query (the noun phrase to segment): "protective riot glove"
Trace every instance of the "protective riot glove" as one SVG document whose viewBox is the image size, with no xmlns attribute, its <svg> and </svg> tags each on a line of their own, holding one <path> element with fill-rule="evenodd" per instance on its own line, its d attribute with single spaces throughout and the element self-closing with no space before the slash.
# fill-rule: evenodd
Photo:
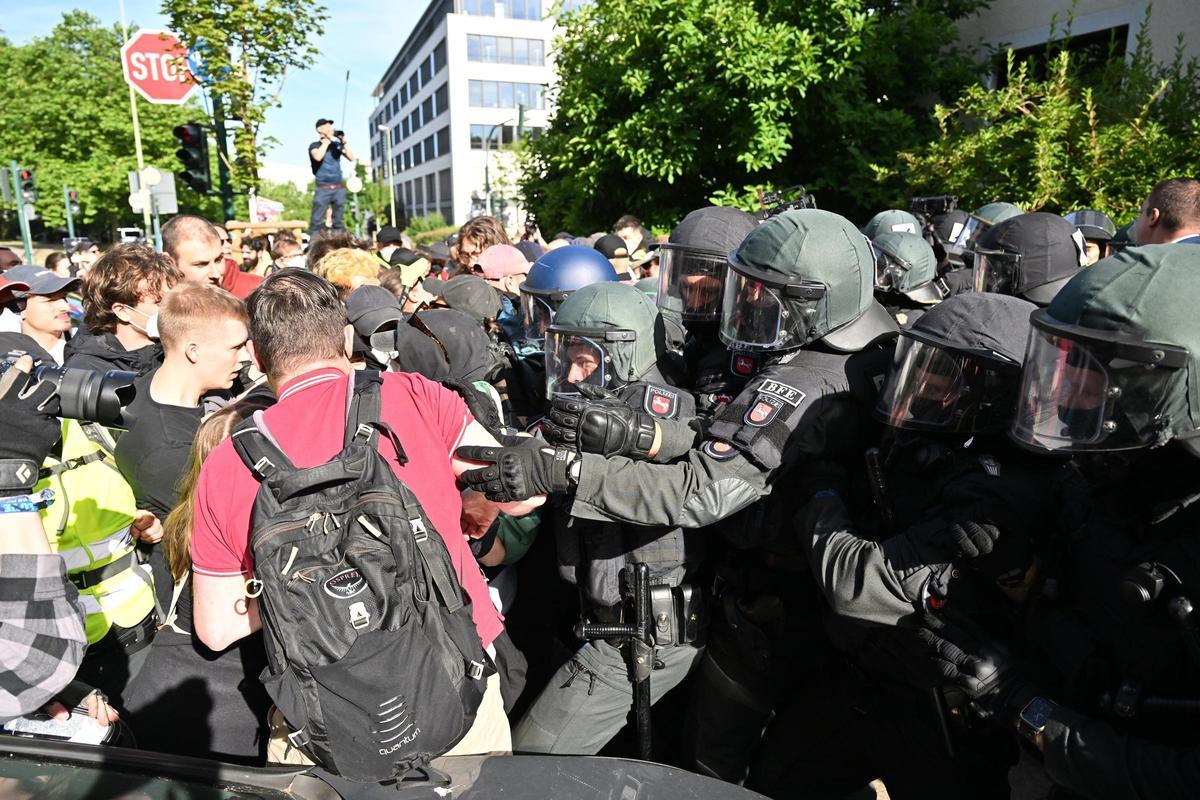
<svg viewBox="0 0 1200 800">
<path fill-rule="evenodd" d="M 1005 647 L 992 639 L 988 634 L 964 619 L 948 620 L 944 614 L 926 613 L 903 620 L 895 629 L 880 629 L 869 643 L 871 648 L 897 666 L 908 682 L 920 687 L 954 684 L 963 690 L 981 714 L 1004 723 L 1010 722 L 1037 692 Z"/>
<path fill-rule="evenodd" d="M 942 531 L 942 535 L 951 552 L 957 557 L 971 559 L 990 554 L 995 544 L 1000 537 L 1000 529 L 994 524 L 966 520 L 951 523 Z"/>
<path fill-rule="evenodd" d="M 466 446 L 456 449 L 456 455 L 459 459 L 484 463 L 486 466 L 464 472 L 460 478 L 467 486 L 483 494 L 492 502 L 509 502 L 526 499 L 536 495 L 566 492 L 573 488 L 575 482 L 570 478 L 570 469 L 578 454 L 566 448 L 549 446 L 537 439 L 528 439 L 529 443 L 506 447 Z"/>
<path fill-rule="evenodd" d="M 607 457 L 619 455 L 639 460 L 648 458 L 653 448 L 657 425 L 651 415 L 639 412 L 605 389 L 581 383 L 579 397 L 557 397 L 552 401 L 546 433 L 549 440 L 575 447 L 581 452 L 594 453 Z"/>
<path fill-rule="evenodd" d="M 8 368 L 0 379 L 0 497 L 28 494 L 37 481 L 39 470 L 49 452 L 61 437 L 61 423 L 55 416 L 59 410 L 57 387 L 53 382 L 35 379 L 31 374 L 33 360 L 26 355 Z"/>
<path fill-rule="evenodd" d="M 963 504 L 952 504 L 945 513 L 950 523 L 938 534 L 942 546 L 957 558 L 970 560 L 970 568 L 994 580 L 1002 586 L 1016 586 L 1021 584 L 1034 561 L 1034 550 L 1029 531 L 1030 521 L 1024 520 L 1017 511 L 996 500 L 987 499 Z"/>
</svg>

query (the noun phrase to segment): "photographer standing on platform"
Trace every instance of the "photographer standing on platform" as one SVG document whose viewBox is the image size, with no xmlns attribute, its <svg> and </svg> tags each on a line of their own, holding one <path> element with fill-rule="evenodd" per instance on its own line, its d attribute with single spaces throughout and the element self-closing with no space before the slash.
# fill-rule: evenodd
<svg viewBox="0 0 1200 800">
<path fill-rule="evenodd" d="M 324 231 L 326 210 L 332 205 L 332 219 L 331 226 L 333 230 L 344 230 L 343 219 L 346 200 L 346 188 L 342 175 L 340 159 L 344 157 L 352 163 L 356 158 L 346 145 L 344 132 L 334 130 L 332 120 L 322 118 L 317 120 L 315 128 L 320 138 L 309 146 L 310 164 L 316 181 L 309 232 L 313 237 Z"/>
</svg>

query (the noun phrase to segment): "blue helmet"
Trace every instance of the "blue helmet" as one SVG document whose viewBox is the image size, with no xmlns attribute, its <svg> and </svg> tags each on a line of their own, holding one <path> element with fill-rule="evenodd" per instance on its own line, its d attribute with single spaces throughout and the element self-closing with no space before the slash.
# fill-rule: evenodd
<svg viewBox="0 0 1200 800">
<path fill-rule="evenodd" d="M 616 271 L 608 259 L 595 249 L 576 245 L 568 245 L 545 253 L 532 266 L 520 288 L 522 312 L 526 333 L 530 338 L 541 339 L 551 322 L 558 305 L 573 292 L 585 286 L 598 283 L 619 281 Z"/>
</svg>

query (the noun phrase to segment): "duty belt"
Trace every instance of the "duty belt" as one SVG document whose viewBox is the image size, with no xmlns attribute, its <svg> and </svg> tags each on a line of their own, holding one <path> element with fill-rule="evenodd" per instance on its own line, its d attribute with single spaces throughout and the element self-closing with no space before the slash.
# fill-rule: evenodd
<svg viewBox="0 0 1200 800">
<path fill-rule="evenodd" d="M 338 189 L 345 188 L 345 183 L 337 183 L 335 184 L 318 184 L 317 187 L 319 189 Z"/>
<path fill-rule="evenodd" d="M 132 551 L 117 560 L 103 566 L 80 572 L 67 573 L 69 580 L 81 591 L 93 587 L 106 580 L 130 569 L 136 565 L 136 551 Z"/>
</svg>

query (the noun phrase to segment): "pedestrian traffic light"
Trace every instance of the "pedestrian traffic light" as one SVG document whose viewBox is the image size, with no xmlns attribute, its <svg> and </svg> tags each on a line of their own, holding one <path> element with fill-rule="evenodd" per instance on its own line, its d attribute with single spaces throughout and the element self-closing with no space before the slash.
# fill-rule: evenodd
<svg viewBox="0 0 1200 800">
<path fill-rule="evenodd" d="M 75 190 L 69 190 L 69 204 L 71 213 L 74 217 L 80 215 L 81 209 L 78 200 L 78 192 Z"/>
<path fill-rule="evenodd" d="M 32 205 L 36 203 L 38 195 L 34 170 L 26 168 L 20 168 L 18 172 L 19 176 L 20 188 L 22 196 L 22 203 Z"/>
<path fill-rule="evenodd" d="M 180 144 L 180 149 L 175 152 L 184 168 L 177 174 L 181 180 L 199 194 L 208 194 L 212 187 L 207 136 L 203 128 L 198 123 L 191 122 L 175 127 L 173 132 Z"/>
</svg>

